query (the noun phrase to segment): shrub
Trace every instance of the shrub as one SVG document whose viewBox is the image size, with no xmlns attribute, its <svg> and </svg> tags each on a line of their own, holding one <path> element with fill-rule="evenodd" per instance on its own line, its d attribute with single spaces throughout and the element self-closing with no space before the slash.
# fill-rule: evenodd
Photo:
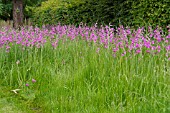
<svg viewBox="0 0 170 113">
<path fill-rule="evenodd" d="M 165 26 L 169 24 L 170 22 L 169 17 L 170 19 L 170 6 L 169 8 L 170 1 L 166 0 L 158 0 L 160 1 L 154 0 L 137 0 L 136 2 L 132 2 L 132 9 L 134 9 L 130 11 L 130 14 L 133 15 L 132 21 L 133 19 L 133 25 L 142 25 L 142 26 L 150 24 L 148 23 L 152 24 L 154 26 L 159 25 L 161 26 Z"/>
<path fill-rule="evenodd" d="M 48 0 L 50 1 L 43 2 L 41 6 L 34 9 L 33 20 L 34 24 L 40 26 L 44 24 L 55 24 L 59 23 L 68 25 L 69 24 L 79 25 L 81 22 L 85 23 L 90 26 L 95 24 L 97 22 L 99 25 L 104 24 L 108 24 L 110 23 L 114 25 L 114 26 L 118 26 L 120 24 L 126 26 L 134 26 L 136 27 L 141 26 L 152 25 L 157 26 L 155 25 L 165 26 L 169 24 L 170 22 L 169 20 L 170 16 L 170 7 L 168 7 L 169 1 L 163 0 L 158 1 L 154 0 L 138 0 L 134 1 L 130 0 L 111 0 L 113 1 L 105 0 L 86 0 L 82 1 L 78 0 L 76 2 L 72 2 L 75 0 L 63 1 L 65 0 Z"/>
</svg>

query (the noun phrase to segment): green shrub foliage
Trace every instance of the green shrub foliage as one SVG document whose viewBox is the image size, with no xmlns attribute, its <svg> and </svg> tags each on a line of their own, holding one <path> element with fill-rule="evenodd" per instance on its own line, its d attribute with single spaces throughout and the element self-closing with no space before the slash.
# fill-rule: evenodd
<svg viewBox="0 0 170 113">
<path fill-rule="evenodd" d="M 41 6 L 34 9 L 33 17 L 32 19 L 34 23 L 35 24 L 39 26 L 46 24 L 50 25 L 59 23 L 67 25 L 70 24 L 78 25 L 82 22 L 87 24 L 88 25 L 93 25 L 98 22 L 98 25 L 103 24 L 107 24 L 111 23 L 113 25 L 117 26 L 120 24 L 127 26 L 141 26 L 152 25 L 157 26 L 155 25 L 165 26 L 169 24 L 170 22 L 170 6 L 169 8 L 170 1 L 168 0 L 134 0 L 83 0 L 85 1 L 79 0 L 48 0 L 50 1 L 43 2 Z"/>
<path fill-rule="evenodd" d="M 170 0 L 137 0 L 136 2 L 132 2 L 132 9 L 134 9 L 130 11 L 131 16 L 132 14 L 133 24 L 136 25 L 145 25 L 150 23 L 151 24 L 155 26 L 158 25 L 162 26 L 166 26 L 166 25 L 170 24 Z"/>
</svg>

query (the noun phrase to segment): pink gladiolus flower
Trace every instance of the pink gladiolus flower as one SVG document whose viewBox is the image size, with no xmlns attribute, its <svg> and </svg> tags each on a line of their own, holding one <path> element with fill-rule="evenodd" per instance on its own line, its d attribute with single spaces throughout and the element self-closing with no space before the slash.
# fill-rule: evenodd
<svg viewBox="0 0 170 113">
<path fill-rule="evenodd" d="M 150 50 L 146 50 L 147 53 L 150 53 Z"/>
<path fill-rule="evenodd" d="M 137 55 L 138 54 L 142 51 L 138 49 L 139 50 L 136 50 Z"/>
</svg>

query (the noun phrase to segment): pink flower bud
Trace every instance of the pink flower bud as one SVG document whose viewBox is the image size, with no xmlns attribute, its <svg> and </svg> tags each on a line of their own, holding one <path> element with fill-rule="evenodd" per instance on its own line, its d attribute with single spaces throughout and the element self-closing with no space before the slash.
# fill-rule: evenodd
<svg viewBox="0 0 170 113">
<path fill-rule="evenodd" d="M 32 82 L 35 83 L 37 81 L 34 79 L 32 79 Z"/>
<path fill-rule="evenodd" d="M 26 84 L 27 88 L 29 85 L 30 84 Z"/>
</svg>

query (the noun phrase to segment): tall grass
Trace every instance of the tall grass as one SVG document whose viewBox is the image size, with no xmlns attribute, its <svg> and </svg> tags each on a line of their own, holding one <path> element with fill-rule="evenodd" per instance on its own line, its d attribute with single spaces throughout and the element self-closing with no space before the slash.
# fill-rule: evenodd
<svg viewBox="0 0 170 113">
<path fill-rule="evenodd" d="M 35 112 L 40 111 L 44 113 L 123 113 L 166 113 L 170 112 L 170 63 L 166 48 L 168 44 L 162 40 L 167 36 L 161 34 L 162 42 L 158 43 L 156 39 L 152 39 L 156 42 L 152 46 L 161 46 L 161 50 L 156 53 L 157 49 L 150 49 L 149 47 L 150 52 L 144 52 L 148 49 L 144 47 L 144 44 L 141 40 L 143 35 L 149 35 L 142 32 L 135 34 L 139 34 L 140 38 L 135 38 L 137 42 L 133 45 L 135 46 L 131 51 L 127 48 L 133 43 L 133 35 L 129 35 L 125 38 L 122 39 L 123 35 L 118 33 L 114 34 L 113 42 L 104 39 L 111 39 L 107 35 L 103 34 L 99 29 L 92 29 L 87 37 L 82 37 L 86 34 L 84 30 L 82 35 L 79 29 L 79 34 L 77 34 L 77 29 L 71 28 L 71 30 L 67 29 L 65 34 L 63 33 L 66 26 L 55 32 L 53 28 L 49 30 L 45 29 L 39 31 L 34 29 L 34 37 L 27 42 L 31 42 L 32 39 L 36 39 L 38 43 L 34 43 L 35 45 L 26 45 L 25 41 L 32 32 L 30 29 L 21 31 L 5 30 L 1 32 L 10 32 L 13 37 L 11 43 L 9 38 L 6 44 L 3 38 L 12 36 L 10 35 L 5 35 L 1 36 L 1 41 L 5 44 L 1 47 L 0 62 L 0 79 L 1 86 L 6 87 L 9 91 L 15 89 L 22 89 L 16 94 L 12 92 L 9 95 L 13 98 L 17 98 L 19 108 L 22 105 L 27 107 L 28 112 Z M 103 40 L 102 38 L 95 38 L 95 34 L 102 36 L 102 34 L 106 36 Z M 124 47 L 116 46 L 114 45 L 122 41 Z M 16 41 L 15 36 L 23 36 L 22 42 L 18 37 Z M 125 44 L 125 39 L 129 42 L 128 47 Z M 140 51 L 137 52 L 138 48 L 135 44 L 139 44 Z M 31 82 L 32 78 L 36 80 L 36 82 Z M 13 35 L 18 33 L 23 35 Z M 120 50 L 115 52 L 115 48 Z M 16 43 L 19 39 L 21 42 Z M 39 36 L 41 40 L 37 40 Z M 130 34 L 136 33 L 135 31 Z"/>
<path fill-rule="evenodd" d="M 13 21 L 11 20 L 3 21 L 5 20 L 0 20 L 0 27 L 8 27 L 12 28 L 13 26 Z M 31 20 L 29 19 L 25 19 L 23 23 L 25 27 L 26 26 L 31 26 L 32 24 Z"/>
</svg>

